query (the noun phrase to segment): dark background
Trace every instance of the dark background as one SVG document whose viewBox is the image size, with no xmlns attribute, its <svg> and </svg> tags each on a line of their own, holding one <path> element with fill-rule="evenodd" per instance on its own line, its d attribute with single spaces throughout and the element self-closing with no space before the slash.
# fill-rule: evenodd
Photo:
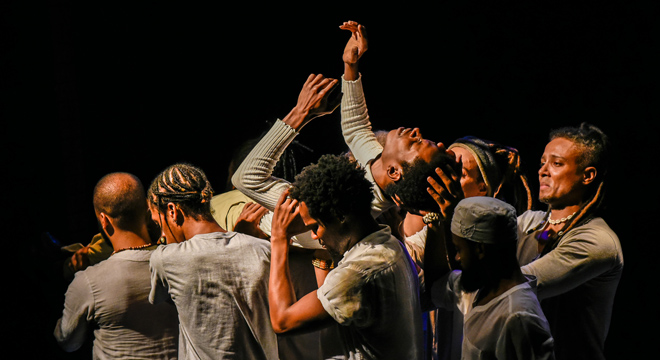
<svg viewBox="0 0 660 360">
<path fill-rule="evenodd" d="M 658 214 L 656 145 L 658 135 L 657 98 L 657 4 L 652 1 L 627 1 L 614 4 L 591 1 L 506 1 L 495 4 L 453 0 L 421 5 L 409 0 L 396 5 L 347 5 L 338 2 L 296 7 L 251 3 L 128 1 L 12 1 L 0 2 L 0 116 L 2 127 L 2 218 L 8 267 L 4 287 L 6 328 L 12 333 L 8 347 L 22 349 L 26 358 L 86 358 L 89 347 L 68 356 L 55 345 L 51 330 L 61 314 L 64 290 L 52 255 L 40 240 L 46 231 L 64 244 L 79 242 L 86 244 L 97 231 L 90 198 L 95 182 L 106 173 L 123 170 L 138 175 L 147 186 L 156 174 L 174 162 L 187 161 L 204 169 L 218 193 L 225 188 L 229 158 L 238 144 L 267 130 L 269 121 L 284 117 L 296 102 L 298 92 L 310 72 L 338 78 L 343 72 L 341 56 L 348 33 L 337 28 L 344 20 L 356 20 L 367 26 L 371 46 L 361 64 L 366 97 L 374 129 L 419 126 L 425 137 L 448 143 L 470 134 L 518 147 L 535 194 L 538 162 L 551 129 L 588 120 L 610 134 L 614 149 L 606 220 L 619 235 L 624 251 L 625 268 L 618 292 L 606 350 L 610 359 L 629 358 L 651 347 L 658 334 L 655 276 L 658 241 L 653 230 Z M 298 166 L 314 161 L 322 154 L 345 151 L 337 112 L 307 125 L 296 140 L 315 151 Z"/>
</svg>

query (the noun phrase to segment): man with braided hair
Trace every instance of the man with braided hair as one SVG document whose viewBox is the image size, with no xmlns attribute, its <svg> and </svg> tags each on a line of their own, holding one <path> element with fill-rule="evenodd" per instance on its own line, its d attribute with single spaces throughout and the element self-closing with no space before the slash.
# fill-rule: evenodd
<svg viewBox="0 0 660 360">
<path fill-rule="evenodd" d="M 604 359 L 604 346 L 610 323 L 615 293 L 623 270 L 623 254 L 618 237 L 600 215 L 603 206 L 608 166 L 609 145 L 607 136 L 598 128 L 585 122 L 578 127 L 567 127 L 552 131 L 541 160 L 539 172 L 539 200 L 548 205 L 548 211 L 527 211 L 518 218 L 520 237 L 518 251 L 518 257 L 524 273 L 536 276 L 538 280 L 538 296 L 551 327 L 556 343 L 556 355 L 558 359 L 576 358 L 583 359 Z"/>
<path fill-rule="evenodd" d="M 417 276 L 410 258 L 401 243 L 393 236 L 388 226 L 378 224 L 371 214 L 372 184 L 364 177 L 364 170 L 345 156 L 324 154 L 317 163 L 307 166 L 296 178 L 291 188 L 282 193 L 274 211 L 271 239 L 272 250 L 269 295 L 271 321 L 276 332 L 283 333 L 329 325 L 336 327 L 341 336 L 341 354 L 333 353 L 333 359 L 422 359 L 422 331 Z M 335 268 L 328 273 L 323 284 L 316 290 L 297 300 L 294 295 L 288 267 L 288 245 L 291 234 L 290 225 L 299 216 L 312 230 L 312 234 L 337 260 Z"/>
<path fill-rule="evenodd" d="M 187 164 L 176 164 L 167 168 L 154 179 L 148 192 L 148 200 L 153 220 L 160 228 L 168 244 L 156 250 L 151 257 L 151 292 L 148 299 L 153 303 L 173 302 L 178 310 L 180 324 L 179 359 L 278 359 L 277 338 L 270 325 L 267 299 L 270 249 L 268 241 L 240 233 L 225 231 L 211 215 L 210 201 L 213 195 L 212 187 L 201 169 Z"/>
</svg>

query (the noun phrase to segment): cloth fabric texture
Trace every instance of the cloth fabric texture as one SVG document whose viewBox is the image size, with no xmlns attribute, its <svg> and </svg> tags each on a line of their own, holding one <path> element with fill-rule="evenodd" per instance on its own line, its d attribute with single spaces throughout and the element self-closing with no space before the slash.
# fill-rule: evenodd
<svg viewBox="0 0 660 360">
<path fill-rule="evenodd" d="M 176 308 L 171 304 L 150 305 L 148 298 L 151 288 L 150 280 L 149 261 L 152 250 L 125 250 L 112 255 L 107 259 L 82 271 L 77 272 L 66 293 L 63 315 L 57 322 L 54 334 L 57 341 L 67 352 L 80 348 L 88 331 L 94 326 L 99 327 L 94 330 L 93 359 L 119 359 L 124 358 L 177 359 L 178 323 Z"/>
<path fill-rule="evenodd" d="M 512 206 L 501 200 L 485 196 L 474 196 L 460 201 L 457 205 L 454 211 L 451 222 L 451 232 L 455 235 L 474 242 L 494 244 L 507 243 L 513 244 L 517 239 L 517 218 L 515 209 Z"/>
<path fill-rule="evenodd" d="M 382 153 L 383 148 L 372 129 L 369 116 L 363 89 L 361 75 L 357 80 L 351 81 L 347 81 L 342 76 L 342 91 L 343 93 L 341 105 L 341 128 L 344 139 L 349 149 L 356 160 L 366 171 L 366 177 L 373 185 L 372 189 L 374 194 L 374 198 L 372 202 L 372 214 L 375 219 L 384 212 L 396 205 L 389 196 L 385 195 L 380 187 L 376 184 L 371 171 L 371 163 Z"/>
<path fill-rule="evenodd" d="M 271 326 L 267 296 L 270 264 L 270 242 L 235 232 L 216 232 L 207 234 L 199 234 L 181 243 L 164 245 L 154 251 L 150 261 L 152 289 L 148 299 L 153 303 L 172 302 L 177 306 L 180 321 L 179 359 L 278 359 L 277 337 Z"/>
<path fill-rule="evenodd" d="M 542 257 L 538 254 L 537 229 L 542 227 L 547 212 L 539 211 L 527 211 L 518 218 L 519 231 L 518 258 L 524 273 L 536 276 L 538 281 L 538 296 L 555 338 L 557 358 L 579 358 L 600 359 L 604 358 L 604 347 L 610 324 L 615 294 L 622 274 L 624 262 L 622 249 L 618 237 L 602 218 L 597 217 L 580 226 L 573 228 L 562 237 L 556 248 Z"/>
<path fill-rule="evenodd" d="M 453 309 L 455 305 L 464 316 L 462 359 L 554 359 L 553 347 L 554 343 L 547 320 L 544 315 L 534 291 L 535 285 L 535 279 L 529 275 L 527 282 L 513 287 L 499 296 L 482 305 L 475 304 L 479 291 L 465 292 L 460 284 L 461 271 L 455 270 L 433 284 L 432 291 L 433 301 L 437 306 L 447 309 Z"/>
<path fill-rule="evenodd" d="M 391 235 L 390 227 L 382 226 L 380 230 L 368 236 L 349 249 L 333 270 L 328 273 L 324 283 L 317 291 L 317 295 L 324 308 L 337 323 L 344 349 L 343 359 L 420 359 L 422 352 L 422 319 L 419 301 L 417 276 L 410 258 L 400 241 Z"/>
</svg>

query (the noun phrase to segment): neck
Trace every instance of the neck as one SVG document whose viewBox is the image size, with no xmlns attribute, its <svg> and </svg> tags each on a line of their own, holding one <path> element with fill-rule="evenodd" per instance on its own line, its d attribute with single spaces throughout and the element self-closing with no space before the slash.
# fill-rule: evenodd
<svg viewBox="0 0 660 360">
<path fill-rule="evenodd" d="M 347 224 L 358 224 L 358 226 L 353 226 L 346 231 L 345 241 L 340 245 L 338 250 L 342 255 L 362 240 L 371 234 L 381 229 L 379 225 L 369 213 L 369 218 L 353 217 L 347 218 Z"/>
<path fill-rule="evenodd" d="M 559 219 L 567 217 L 575 213 L 581 208 L 582 204 L 575 204 L 577 205 L 572 205 L 554 208 L 551 207 L 550 212 L 550 218 L 554 220 L 559 220 Z"/>
<path fill-rule="evenodd" d="M 382 156 L 380 156 L 371 163 L 371 173 L 373 178 L 375 182 L 381 190 L 384 190 L 389 184 L 393 183 L 392 179 L 387 175 L 387 169 L 382 159 Z"/>
<path fill-rule="evenodd" d="M 226 232 L 215 220 L 211 221 L 207 220 L 194 220 L 190 218 L 186 218 L 183 228 L 184 241 L 189 239 L 196 235 L 207 234 L 217 232 Z"/>
<path fill-rule="evenodd" d="M 503 294 L 507 291 L 516 286 L 526 282 L 527 280 L 522 273 L 519 268 L 515 271 L 509 276 L 498 279 L 490 284 L 484 287 L 479 294 L 479 298 L 476 305 L 484 305 L 494 299 Z"/>
<path fill-rule="evenodd" d="M 109 237 L 111 243 L 115 251 L 122 249 L 133 247 L 142 246 L 146 244 L 151 244 L 151 241 L 148 235 L 148 233 L 145 228 L 141 235 L 135 232 L 122 230 L 117 230 L 113 236 Z"/>
</svg>

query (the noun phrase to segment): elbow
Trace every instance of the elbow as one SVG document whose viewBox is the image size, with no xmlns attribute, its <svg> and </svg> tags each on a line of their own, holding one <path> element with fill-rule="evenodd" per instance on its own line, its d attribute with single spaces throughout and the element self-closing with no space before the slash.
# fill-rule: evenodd
<svg viewBox="0 0 660 360">
<path fill-rule="evenodd" d="M 271 322 L 273 330 L 276 334 L 282 334 L 286 333 L 291 330 L 287 325 L 284 319 L 278 319 L 272 316 L 271 317 Z"/>
</svg>

